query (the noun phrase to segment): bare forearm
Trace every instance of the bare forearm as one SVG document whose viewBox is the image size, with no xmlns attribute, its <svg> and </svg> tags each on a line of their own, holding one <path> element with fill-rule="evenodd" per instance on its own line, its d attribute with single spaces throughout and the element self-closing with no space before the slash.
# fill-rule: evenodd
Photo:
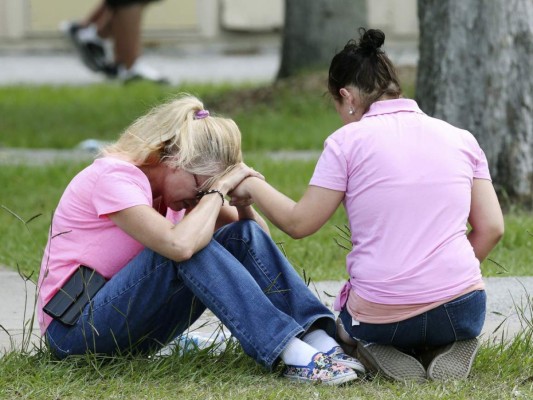
<svg viewBox="0 0 533 400">
<path fill-rule="evenodd" d="M 298 237 L 298 229 L 299 217 L 295 211 L 297 203 L 275 189 L 266 182 L 259 179 L 249 179 L 248 185 L 253 202 L 256 206 L 265 216 L 269 220 L 277 227 L 281 230 L 293 237 Z"/>
<path fill-rule="evenodd" d="M 191 212 L 186 215 L 184 219 L 174 226 L 173 230 L 174 237 L 181 241 L 182 245 L 186 247 L 191 256 L 205 247 L 212 239 L 220 208 L 221 199 L 217 196 L 211 195 L 205 197 Z"/>
<path fill-rule="evenodd" d="M 498 233 L 490 234 L 482 234 L 475 230 L 469 232 L 467 237 L 473 248 L 476 258 L 481 262 L 484 260 L 500 240 L 502 235 Z"/>
<path fill-rule="evenodd" d="M 480 262 L 484 260 L 501 238 L 504 232 L 504 220 L 500 205 L 491 181 L 483 179 L 474 179 L 473 183 L 470 215 L 468 220 L 472 228 L 468 235 L 468 239 L 473 247 L 476 256 Z"/>
<path fill-rule="evenodd" d="M 152 208 L 146 205 L 141 205 L 128 208 L 115 213 L 109 214 L 109 218 L 126 233 L 145 246 L 166 257 L 176 261 L 181 261 L 189 259 L 195 253 L 208 244 L 212 237 L 214 222 L 220 208 L 220 200 L 214 199 L 205 199 L 202 213 L 194 209 L 184 217 L 182 221 L 175 225 Z M 208 212 L 212 208 L 214 212 Z"/>
<path fill-rule="evenodd" d="M 231 194 L 233 205 L 246 205 L 252 203 L 277 227 L 293 238 L 302 238 L 312 234 L 321 228 L 336 210 L 344 197 L 344 192 L 310 185 L 300 200 L 296 202 L 283 194 L 261 179 L 255 178 L 245 179 Z"/>
</svg>

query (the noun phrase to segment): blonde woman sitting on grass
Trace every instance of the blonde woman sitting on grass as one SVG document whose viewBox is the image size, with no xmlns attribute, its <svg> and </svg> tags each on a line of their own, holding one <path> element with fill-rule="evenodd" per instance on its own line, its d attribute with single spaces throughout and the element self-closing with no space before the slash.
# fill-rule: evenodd
<svg viewBox="0 0 533 400">
<path fill-rule="evenodd" d="M 208 307 L 239 341 L 244 351 L 258 363 L 270 369 L 281 359 L 286 365 L 284 375 L 291 380 L 337 384 L 353 380 L 365 370 L 357 360 L 346 355 L 335 340 L 335 320 L 333 315 L 311 292 L 270 238 L 266 224 L 250 205 L 244 202 L 235 207 L 229 205 L 225 198 L 244 178 L 264 179 L 261 175 L 242 163 L 240 131 L 233 120 L 212 116 L 194 96 L 182 96 L 152 110 L 128 127 L 117 142 L 104 149 L 103 156 L 75 176 L 66 189 L 55 211 L 41 268 L 38 318 L 41 330 L 52 353 L 58 358 L 89 353 L 109 355 L 154 352 L 186 330 Z"/>
</svg>

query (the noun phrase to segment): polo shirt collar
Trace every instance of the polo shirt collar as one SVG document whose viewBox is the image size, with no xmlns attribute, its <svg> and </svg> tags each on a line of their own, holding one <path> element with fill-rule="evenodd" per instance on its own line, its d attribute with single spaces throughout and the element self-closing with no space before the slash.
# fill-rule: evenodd
<svg viewBox="0 0 533 400">
<path fill-rule="evenodd" d="M 378 101 L 373 103 L 370 107 L 368 111 L 364 114 L 362 118 L 379 115 L 401 112 L 415 112 L 423 114 L 415 101 L 411 99 L 401 98 L 397 99 Z"/>
</svg>

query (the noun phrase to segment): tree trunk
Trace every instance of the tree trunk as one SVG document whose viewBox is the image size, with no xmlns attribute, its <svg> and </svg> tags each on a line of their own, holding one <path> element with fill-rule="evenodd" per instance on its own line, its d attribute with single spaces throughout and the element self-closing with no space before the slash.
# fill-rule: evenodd
<svg viewBox="0 0 533 400">
<path fill-rule="evenodd" d="M 418 68 L 416 97 L 422 110 L 431 115 L 468 130 L 475 135 L 487 155 L 493 180 L 500 192 L 515 200 L 531 205 L 533 196 L 533 1 L 529 0 L 418 0 L 418 11 L 420 30 L 420 56 Z"/>
<path fill-rule="evenodd" d="M 284 28 L 280 69 L 278 73 L 278 78 L 285 78 L 291 76 L 304 69 L 322 68 L 328 66 L 334 54 L 344 46 L 348 40 L 357 36 L 357 28 L 366 26 L 366 0 L 285 0 L 285 24 Z"/>
</svg>

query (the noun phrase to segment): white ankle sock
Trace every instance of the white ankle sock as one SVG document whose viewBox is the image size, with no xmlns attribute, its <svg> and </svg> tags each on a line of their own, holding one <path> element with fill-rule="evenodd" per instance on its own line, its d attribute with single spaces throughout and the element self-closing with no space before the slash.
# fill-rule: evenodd
<svg viewBox="0 0 533 400">
<path fill-rule="evenodd" d="M 330 351 L 333 347 L 340 346 L 337 342 L 323 330 L 317 329 L 305 335 L 302 340 L 311 346 L 322 352 L 326 352 Z"/>
<path fill-rule="evenodd" d="M 313 347 L 301 340 L 297 338 L 292 338 L 289 342 L 285 348 L 280 355 L 281 358 L 286 365 L 299 366 L 303 366 L 307 365 L 311 362 L 313 357 L 318 351 Z"/>
</svg>

